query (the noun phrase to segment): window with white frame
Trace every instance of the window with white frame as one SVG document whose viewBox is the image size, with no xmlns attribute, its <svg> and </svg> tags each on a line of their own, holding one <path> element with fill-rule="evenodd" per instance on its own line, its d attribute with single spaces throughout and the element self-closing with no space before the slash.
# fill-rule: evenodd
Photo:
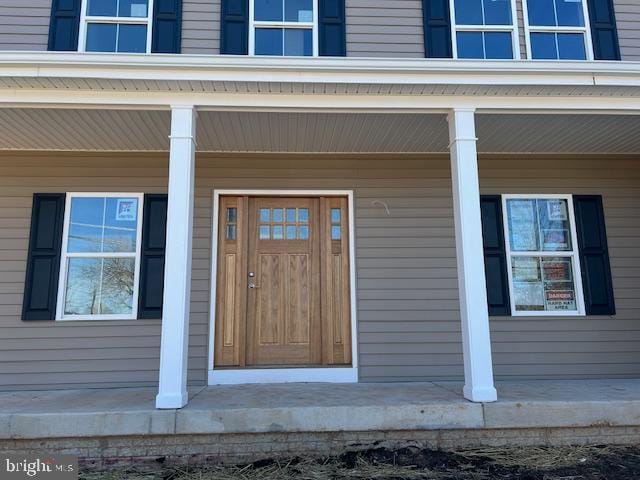
<svg viewBox="0 0 640 480">
<path fill-rule="evenodd" d="M 530 59 L 559 60 L 586 60 L 593 58 L 590 35 L 586 0 L 525 0 L 524 11 L 528 53 Z"/>
<path fill-rule="evenodd" d="M 450 0 L 453 14 L 452 26 L 454 57 L 462 59 L 511 59 L 520 57 L 514 4 L 513 0 Z"/>
<path fill-rule="evenodd" d="M 257 55 L 286 56 L 318 56 L 317 23 L 317 0 L 250 0 L 250 54 Z"/>
<path fill-rule="evenodd" d="M 142 194 L 73 193 L 67 195 L 61 261 L 57 319 L 131 319 L 137 317 L 137 297 L 140 255 L 142 203 Z"/>
<path fill-rule="evenodd" d="M 573 207 L 570 195 L 505 195 L 503 199 L 505 240 L 513 315 L 584 315 L 584 306 Z"/>
<path fill-rule="evenodd" d="M 151 40 L 153 0 L 83 0 L 79 47 L 81 51 L 96 52 L 150 53 L 151 48 Z"/>
</svg>

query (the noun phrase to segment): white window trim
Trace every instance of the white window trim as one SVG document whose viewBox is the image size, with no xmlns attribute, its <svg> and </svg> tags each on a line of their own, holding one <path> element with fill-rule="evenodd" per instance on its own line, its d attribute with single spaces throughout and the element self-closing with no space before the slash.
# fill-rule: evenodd
<svg viewBox="0 0 640 480">
<path fill-rule="evenodd" d="M 502 194 L 503 226 L 509 287 L 509 291 L 511 302 L 511 315 L 524 317 L 541 316 L 586 316 L 579 254 L 579 248 L 577 242 L 577 234 L 573 204 L 573 196 L 565 194 Z M 573 271 L 577 310 L 569 311 L 516 311 L 511 262 L 512 253 L 510 243 L 507 204 L 509 199 L 562 199 L 567 201 L 572 244 L 573 250 L 560 252 L 556 251 L 546 252 L 512 252 L 516 256 L 533 256 L 540 257 L 545 256 L 556 257 L 560 256 L 571 258 Z"/>
<path fill-rule="evenodd" d="M 289 28 L 308 29 L 312 30 L 312 57 L 319 57 L 318 6 L 318 0 L 313 0 L 313 22 L 308 22 L 268 21 L 255 21 L 255 0 L 249 0 L 249 23 L 248 52 L 250 56 L 256 56 L 255 51 L 255 28 Z M 283 57 L 291 57 L 284 54 Z"/>
<path fill-rule="evenodd" d="M 79 32 L 78 47 L 78 52 L 86 52 L 86 47 L 87 25 L 90 23 L 129 24 L 138 25 L 147 25 L 147 30 L 146 49 L 145 53 L 151 53 L 153 21 L 154 0 L 148 0 L 147 17 L 120 17 L 90 16 L 87 14 L 88 4 L 89 0 L 82 0 Z M 110 54 L 125 53 L 127 52 L 89 52 L 93 54 Z M 117 47 L 117 38 L 116 40 L 116 49 Z M 137 53 L 140 55 L 143 53 Z"/>
<path fill-rule="evenodd" d="M 240 189 L 213 189 L 212 256 L 210 276 L 211 280 L 209 328 L 208 371 L 208 385 L 259 383 L 317 382 L 336 383 L 358 383 L 357 295 L 356 272 L 354 190 L 262 190 Z M 220 205 L 220 197 L 225 195 L 236 196 L 261 196 L 308 197 L 331 196 L 347 197 L 349 236 L 349 266 L 351 333 L 351 366 L 341 366 L 317 368 L 289 368 L 235 369 L 214 368 L 215 348 L 215 323 L 216 315 L 218 240 Z"/>
<path fill-rule="evenodd" d="M 516 0 L 510 0 L 512 17 L 512 25 L 458 25 L 456 21 L 455 8 L 455 0 L 449 0 L 451 22 L 452 52 L 454 59 L 458 59 L 457 44 L 457 32 L 461 31 L 476 32 L 511 32 L 513 59 L 462 59 L 465 60 L 481 60 L 498 61 L 519 60 L 521 57 L 518 28 L 518 23 L 516 5 Z M 483 54 L 484 52 L 484 43 L 483 45 Z"/>
<path fill-rule="evenodd" d="M 141 247 L 143 215 L 143 206 L 144 194 L 127 192 L 69 192 L 66 194 L 63 233 L 59 274 L 56 314 L 56 321 L 105 320 L 133 320 L 137 318 L 141 253 Z M 135 255 L 134 289 L 132 303 L 132 313 L 128 315 L 118 314 L 83 315 L 64 315 L 64 306 L 66 291 L 67 267 L 69 258 L 106 257 L 128 257 L 133 258 Z M 121 197 L 138 199 L 136 243 L 136 251 L 128 253 L 94 252 L 71 254 L 67 252 L 70 221 L 71 203 L 73 198 L 82 198 L 95 197 L 104 198 Z"/>
<path fill-rule="evenodd" d="M 556 61 L 593 61 L 593 49 L 588 8 L 586 0 L 581 0 L 583 11 L 584 27 L 558 26 L 530 26 L 528 15 L 528 0 L 523 0 L 522 2 L 525 39 L 527 59 L 539 61 L 554 61 L 543 59 L 533 59 L 530 36 L 531 33 L 583 33 L 585 40 L 585 48 L 586 56 L 585 60 L 563 60 L 557 59 Z M 554 15 L 555 13 L 555 1 L 554 3 Z M 557 41 L 556 46 L 557 49 Z"/>
</svg>

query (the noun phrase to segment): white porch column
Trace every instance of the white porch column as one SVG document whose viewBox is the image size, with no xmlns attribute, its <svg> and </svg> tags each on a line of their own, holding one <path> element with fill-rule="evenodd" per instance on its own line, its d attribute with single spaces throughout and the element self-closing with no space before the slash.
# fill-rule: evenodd
<svg viewBox="0 0 640 480">
<path fill-rule="evenodd" d="M 196 112 L 193 106 L 171 106 L 171 124 L 168 195 L 167 228 L 161 346 L 159 381 L 159 390 L 156 400 L 156 408 L 173 409 L 182 407 L 188 403 L 187 382 L 187 367 L 191 278 L 194 188 Z"/>
<path fill-rule="evenodd" d="M 448 115 L 450 142 L 450 148 L 458 277 L 463 346 L 465 382 L 463 391 L 465 398 L 475 402 L 496 402 L 497 394 L 494 386 L 484 265 L 479 186 L 474 111 L 467 109 L 454 109 Z"/>
</svg>

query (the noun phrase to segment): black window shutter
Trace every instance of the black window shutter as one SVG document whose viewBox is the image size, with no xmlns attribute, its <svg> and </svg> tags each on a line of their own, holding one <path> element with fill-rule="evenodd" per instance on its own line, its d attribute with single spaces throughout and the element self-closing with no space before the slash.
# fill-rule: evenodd
<svg viewBox="0 0 640 480">
<path fill-rule="evenodd" d="M 346 38 L 345 15 L 345 0 L 318 0 L 319 36 L 319 56 L 346 56 Z"/>
<path fill-rule="evenodd" d="M 146 194 L 144 200 L 140 272 L 138 308 L 138 318 L 145 319 L 153 318 L 158 319 L 162 317 L 166 234 L 167 194 Z"/>
<path fill-rule="evenodd" d="M 573 199 L 576 221 L 577 235 L 586 311 L 587 315 L 615 315 L 615 310 L 611 271 L 609 258 L 602 197 L 598 195 L 574 195 Z"/>
<path fill-rule="evenodd" d="M 449 6 L 449 0 L 423 0 L 423 18 L 425 57 L 430 58 L 452 58 L 451 22 Z"/>
<path fill-rule="evenodd" d="M 155 53 L 180 53 L 181 47 L 182 2 L 181 0 L 154 0 L 152 44 L 151 52 Z"/>
<path fill-rule="evenodd" d="M 506 316 L 511 314 L 509 293 L 506 251 L 505 246 L 502 211 L 502 201 L 500 195 L 482 195 L 481 200 L 482 232 L 483 236 L 485 270 L 489 315 L 494 316 Z"/>
<path fill-rule="evenodd" d="M 35 320 L 54 320 L 56 312 L 63 225 L 64 221 L 65 193 L 51 193 L 49 194 L 34 194 L 33 199 L 32 213 L 22 313 L 22 320 L 28 321 Z"/>
<path fill-rule="evenodd" d="M 48 44 L 48 50 L 53 51 L 77 51 L 78 45 L 78 37 L 80 18 L 81 0 L 53 0 L 52 4 L 49 29 Z"/>
<path fill-rule="evenodd" d="M 592 41 L 595 60 L 620 60 L 620 56 L 613 0 L 587 0 L 592 36 Z"/>
<path fill-rule="evenodd" d="M 249 9 L 249 4 L 248 0 L 222 0 L 221 11 L 221 45 L 220 50 L 221 54 L 240 55 L 248 55 L 248 49 Z"/>
</svg>

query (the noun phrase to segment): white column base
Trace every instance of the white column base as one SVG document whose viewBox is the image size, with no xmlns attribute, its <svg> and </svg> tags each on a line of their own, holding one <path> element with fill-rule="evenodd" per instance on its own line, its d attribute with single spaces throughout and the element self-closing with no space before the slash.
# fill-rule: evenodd
<svg viewBox="0 0 640 480">
<path fill-rule="evenodd" d="M 495 388 L 491 387 L 478 387 L 474 388 L 466 385 L 463 388 L 463 394 L 464 398 L 473 402 L 481 402 L 485 403 L 490 402 L 497 402 L 497 392 Z"/>
<path fill-rule="evenodd" d="M 188 402 L 188 394 L 185 390 L 184 392 L 174 394 L 166 393 L 161 393 L 156 396 L 156 409 L 178 409 L 184 407 Z"/>
</svg>

